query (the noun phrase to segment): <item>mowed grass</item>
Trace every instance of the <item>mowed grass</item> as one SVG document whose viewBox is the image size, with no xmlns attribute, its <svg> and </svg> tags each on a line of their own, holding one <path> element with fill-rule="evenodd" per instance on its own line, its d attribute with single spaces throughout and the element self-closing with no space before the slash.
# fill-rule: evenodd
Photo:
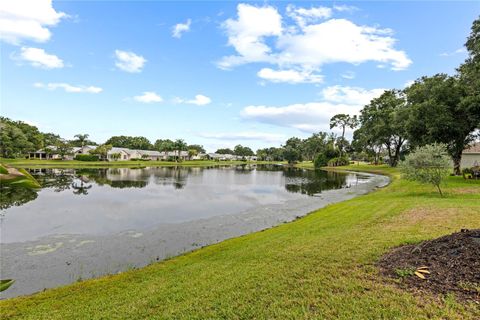
<svg viewBox="0 0 480 320">
<path fill-rule="evenodd" d="M 326 207 L 296 221 L 264 231 L 229 240 L 141 269 L 78 283 L 26 297 L 11 299 L 0 302 L 2 318 L 20 319 L 480 319 L 480 305 L 459 303 L 454 296 L 436 296 L 426 293 L 412 293 L 400 289 L 393 280 L 380 277 L 375 263 L 380 256 L 394 246 L 433 238 L 466 228 L 480 228 L 480 181 L 465 181 L 460 177 L 450 177 L 445 188 L 446 198 L 440 198 L 433 188 L 398 179 L 397 171 L 383 167 L 355 166 L 354 170 L 385 171 L 395 177 L 391 185 L 367 195 Z"/>
<path fill-rule="evenodd" d="M 40 168 L 76 168 L 95 167 L 99 168 L 118 167 L 138 167 L 161 166 L 209 166 L 230 165 L 253 164 L 270 164 L 281 163 L 283 162 L 254 161 L 223 161 L 201 160 L 189 160 L 180 162 L 168 161 L 140 161 L 142 160 L 134 161 L 88 161 L 66 160 L 41 160 L 19 159 L 14 159 L 0 158 L 0 162 L 7 164 L 13 167 Z"/>
</svg>

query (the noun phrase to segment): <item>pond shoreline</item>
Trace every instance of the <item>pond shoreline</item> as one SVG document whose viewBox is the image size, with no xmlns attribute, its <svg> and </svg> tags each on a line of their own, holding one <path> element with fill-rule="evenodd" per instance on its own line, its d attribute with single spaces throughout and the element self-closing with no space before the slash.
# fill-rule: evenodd
<svg viewBox="0 0 480 320">
<path fill-rule="evenodd" d="M 86 279 L 122 272 L 134 268 L 138 268 L 229 239 L 238 237 L 274 227 L 295 220 L 330 204 L 341 202 L 368 193 L 377 188 L 386 186 L 391 180 L 386 176 L 370 174 L 364 174 L 370 176 L 368 181 L 348 188 L 324 191 L 318 196 L 286 201 L 285 203 L 259 206 L 237 214 L 216 216 L 209 218 L 176 223 L 163 223 L 144 230 L 128 230 L 113 235 L 97 236 L 75 235 L 56 235 L 44 237 L 35 241 L 0 244 L 2 252 L 2 272 L 4 277 L 17 279 L 16 283 L 7 291 L 2 293 L 2 298 L 9 298 L 28 294 Z"/>
</svg>

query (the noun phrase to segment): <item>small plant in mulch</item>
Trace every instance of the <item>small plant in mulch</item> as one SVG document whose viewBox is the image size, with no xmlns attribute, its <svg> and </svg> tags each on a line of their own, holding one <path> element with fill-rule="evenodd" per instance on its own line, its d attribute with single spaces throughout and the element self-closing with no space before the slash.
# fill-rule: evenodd
<svg viewBox="0 0 480 320">
<path fill-rule="evenodd" d="M 454 293 L 460 300 L 476 302 L 480 304 L 480 229 L 465 230 L 435 239 L 411 245 L 406 245 L 395 248 L 381 258 L 378 264 L 382 274 L 398 280 L 399 285 L 406 288 L 424 290 L 439 294 L 445 294 Z"/>
</svg>

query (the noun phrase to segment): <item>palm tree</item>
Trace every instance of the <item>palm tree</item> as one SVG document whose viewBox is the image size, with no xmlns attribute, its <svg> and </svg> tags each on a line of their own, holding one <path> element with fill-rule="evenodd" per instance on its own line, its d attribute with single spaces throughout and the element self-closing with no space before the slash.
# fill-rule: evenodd
<svg viewBox="0 0 480 320">
<path fill-rule="evenodd" d="M 187 147 L 187 146 L 186 142 L 182 139 L 178 139 L 174 142 L 174 146 L 177 154 L 176 161 L 178 162 L 180 155 L 181 151 L 185 151 Z"/>
<path fill-rule="evenodd" d="M 342 157 L 343 148 L 345 131 L 347 127 L 351 128 L 352 129 L 358 126 L 358 120 L 356 115 L 353 116 L 353 117 L 347 114 L 338 114 L 334 116 L 333 116 L 330 121 L 330 129 L 333 129 L 334 127 L 338 127 L 342 128 L 341 144 L 342 144 L 339 149 L 340 149 L 340 157 Z"/>
<path fill-rule="evenodd" d="M 82 149 L 84 146 L 86 141 L 87 143 L 89 135 L 90 134 L 77 134 L 73 137 L 78 139 L 76 140 L 79 142 L 80 142 Z"/>
</svg>

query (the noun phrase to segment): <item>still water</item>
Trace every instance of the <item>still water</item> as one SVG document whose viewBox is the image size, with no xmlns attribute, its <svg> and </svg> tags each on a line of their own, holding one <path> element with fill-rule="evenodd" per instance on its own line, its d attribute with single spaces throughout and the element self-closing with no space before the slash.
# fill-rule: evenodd
<svg viewBox="0 0 480 320">
<path fill-rule="evenodd" d="M 40 192 L 21 188 L 5 188 L 1 190 L 2 226 L 2 234 L 1 239 L 3 243 L 33 240 L 53 234 L 109 234 L 131 229 L 144 229 L 159 223 L 174 223 L 207 218 L 218 215 L 233 214 L 261 205 L 281 203 L 289 200 L 318 194 L 325 190 L 348 187 L 366 177 L 350 174 L 285 168 L 278 166 L 241 166 L 235 167 L 200 168 L 171 167 L 143 168 L 136 169 L 124 168 L 96 169 L 52 169 L 30 170 L 31 174 L 44 186 Z"/>
<path fill-rule="evenodd" d="M 29 169 L 30 173 L 41 183 L 42 189 L 37 191 L 16 187 L 3 186 L 1 190 L 0 213 L 1 224 L 2 278 L 10 277 L 18 280 L 2 297 L 24 294 L 86 278 L 122 271 L 131 267 L 139 267 L 158 260 L 232 237 L 256 231 L 292 220 L 322 206 L 361 194 L 385 182 L 377 176 L 351 173 L 306 170 L 269 165 L 265 166 L 244 165 L 224 167 L 161 167 L 93 169 Z"/>
</svg>

